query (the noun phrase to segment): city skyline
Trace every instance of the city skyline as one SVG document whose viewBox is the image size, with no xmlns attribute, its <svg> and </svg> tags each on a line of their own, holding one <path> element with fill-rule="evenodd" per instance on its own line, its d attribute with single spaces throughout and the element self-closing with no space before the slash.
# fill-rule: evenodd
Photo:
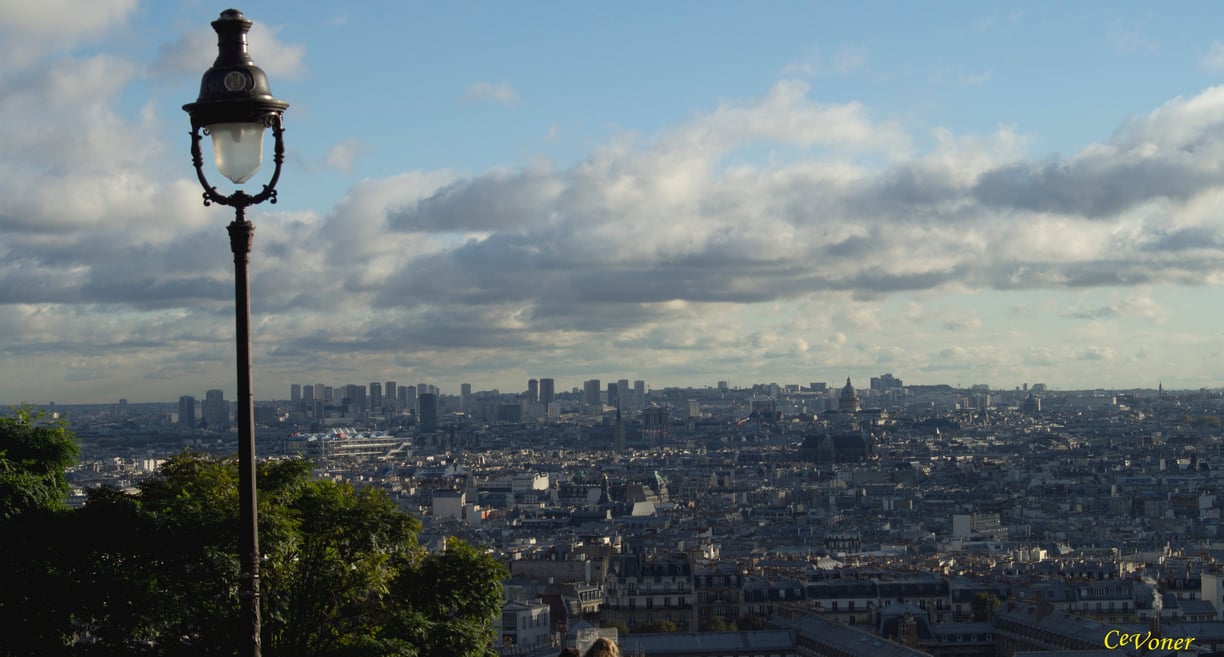
<svg viewBox="0 0 1224 657">
<path fill-rule="evenodd" d="M 877 5 L 632 4 L 617 6 L 362 3 L 276 2 L 240 7 L 254 22 L 249 51 L 285 102 L 287 160 L 276 205 L 251 209 L 254 396 L 280 399 L 291 382 L 427 381 L 450 393 L 463 382 L 515 392 L 531 378 L 552 377 L 567 390 L 587 379 L 645 379 L 653 388 L 718 381 L 836 384 L 892 372 L 913 384 L 1016 386 L 1040 381 L 1055 389 L 1219 387 L 1222 383 L 1224 234 L 1224 42 L 1212 31 L 1224 14 L 1216 3 L 1189 2 L 1163 15 L 1140 3 Z M 210 23 L 224 7 L 185 2 L 0 0 L 0 254 L 0 402 L 92 403 L 127 398 L 174 400 L 215 388 L 234 398 L 232 261 L 224 228 L 232 213 L 203 205 L 190 163 L 185 112 L 216 50 Z"/>
<path fill-rule="evenodd" d="M 638 378 L 625 386 L 627 397 L 620 397 L 620 386 L 625 380 L 590 379 L 559 382 L 551 377 L 532 378 L 517 386 L 501 387 L 464 381 L 449 389 L 424 381 L 325 382 L 313 380 L 285 384 L 267 396 L 255 395 L 256 403 L 309 404 L 322 401 L 331 406 L 347 396 L 360 406 L 411 410 L 413 402 L 403 405 L 405 395 L 411 400 L 424 393 L 439 399 L 490 396 L 517 397 L 524 401 L 548 402 L 562 397 L 592 405 L 601 403 L 608 411 L 625 402 L 628 410 L 642 410 L 644 395 L 679 391 L 749 393 L 785 398 L 816 393 L 830 400 L 845 396 L 848 384 L 856 395 L 865 395 L 869 399 L 889 399 L 891 404 L 898 399 L 889 392 L 917 390 L 920 395 L 942 387 L 949 393 L 998 395 L 1043 396 L 1081 395 L 1098 396 L 1102 393 L 1149 393 L 1155 396 L 1189 394 L 1200 395 L 1205 389 L 1175 389 L 1158 382 L 1155 386 L 1121 387 L 1093 386 L 1081 388 L 1057 388 L 1040 381 L 1022 382 L 1012 386 L 992 386 L 980 383 L 908 382 L 890 372 L 861 378 L 825 379 L 800 382 L 787 380 L 735 381 L 694 381 L 656 386 Z M 218 388 L 167 393 L 168 397 L 142 398 L 124 396 L 120 390 L 113 398 L 79 402 L 62 402 L 55 399 L 0 403 L 0 407 L 16 408 L 24 404 L 36 406 L 92 406 L 130 403 L 145 404 L 185 404 L 187 399 L 200 408 L 212 399 L 235 403 L 233 396 Z M 397 395 L 383 394 L 393 385 Z M 1222 388 L 1209 389 L 1218 393 Z"/>
</svg>

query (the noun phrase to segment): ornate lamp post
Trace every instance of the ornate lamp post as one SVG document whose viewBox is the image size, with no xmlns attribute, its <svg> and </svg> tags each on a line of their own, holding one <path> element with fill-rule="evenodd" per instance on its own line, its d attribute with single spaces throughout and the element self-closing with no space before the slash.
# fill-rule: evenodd
<svg viewBox="0 0 1224 657">
<path fill-rule="evenodd" d="M 282 117 L 289 104 L 272 97 L 266 74 L 253 63 L 246 50 L 246 35 L 253 24 L 239 10 L 227 9 L 212 25 L 218 36 L 218 58 L 203 75 L 198 101 L 182 106 L 191 119 L 191 152 L 196 173 L 204 190 L 203 201 L 206 206 L 214 203 L 235 208 L 235 217 L 228 227 L 235 266 L 236 356 L 238 406 L 240 538 L 242 616 L 249 625 L 249 642 L 242 654 L 252 657 L 260 656 L 259 559 L 251 357 L 249 280 L 248 267 L 254 227 L 245 217 L 245 208 L 266 201 L 277 202 L 276 186 L 284 158 Z M 250 195 L 241 190 L 223 196 L 209 183 L 204 172 L 201 142 L 203 134 L 211 135 L 216 168 L 236 185 L 246 182 L 259 170 L 262 158 L 263 132 L 270 127 L 274 137 L 274 172 L 258 194 Z"/>
</svg>

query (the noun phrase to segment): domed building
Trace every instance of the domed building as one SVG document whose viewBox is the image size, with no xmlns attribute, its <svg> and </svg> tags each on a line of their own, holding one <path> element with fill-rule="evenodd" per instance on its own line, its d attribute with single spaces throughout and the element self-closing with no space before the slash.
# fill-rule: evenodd
<svg viewBox="0 0 1224 657">
<path fill-rule="evenodd" d="M 855 413 L 861 410 L 860 401 L 856 391 L 851 383 L 851 379 L 848 377 L 839 397 L 838 411 L 845 413 Z"/>
</svg>

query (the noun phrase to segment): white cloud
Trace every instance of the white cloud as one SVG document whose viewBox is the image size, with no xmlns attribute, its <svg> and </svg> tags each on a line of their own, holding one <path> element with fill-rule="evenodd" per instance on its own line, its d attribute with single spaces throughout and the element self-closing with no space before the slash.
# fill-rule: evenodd
<svg viewBox="0 0 1224 657">
<path fill-rule="evenodd" d="M 485 81 L 478 81 L 469 85 L 462 96 L 463 101 L 492 101 L 504 104 L 512 104 L 519 100 L 518 95 L 507 82 L 493 83 Z"/>
<path fill-rule="evenodd" d="M 1159 49 L 1159 43 L 1154 39 L 1144 32 L 1143 26 L 1116 20 L 1106 31 L 1105 42 L 1117 51 L 1124 53 L 1150 53 Z"/>
<path fill-rule="evenodd" d="M 1114 360 L 1117 356 L 1116 351 L 1110 347 L 1098 346 L 1091 346 L 1079 351 L 1076 355 L 1076 359 L 1086 361 L 1107 361 Z"/>
<path fill-rule="evenodd" d="M 151 73 L 157 76 L 172 79 L 185 77 L 198 78 L 210 67 L 217 56 L 217 36 L 210 25 L 205 25 L 182 35 L 176 41 L 162 45 L 155 60 L 149 67 Z M 255 20 L 248 36 L 248 50 L 253 62 L 267 73 L 270 79 L 303 79 L 307 74 L 305 45 L 284 42 L 279 39 L 279 28 L 271 28 Z"/>
<path fill-rule="evenodd" d="M 1210 73 L 1216 74 L 1224 72 L 1224 42 L 1216 41 L 1211 44 L 1207 53 L 1205 54 L 1200 63 L 1203 69 Z"/>
<path fill-rule="evenodd" d="M 465 366 L 493 377 L 555 367 L 591 375 L 638 362 L 646 378 L 682 367 L 718 378 L 834 370 L 881 362 L 908 379 L 958 370 L 987 381 L 1039 374 L 1077 357 L 1121 364 L 1125 352 L 1107 337 L 1050 350 L 1019 341 L 1003 320 L 974 311 L 946 310 L 945 293 L 1042 290 L 1058 298 L 1033 314 L 1084 327 L 1083 318 L 1137 319 L 1159 325 L 1175 316 L 1152 288 L 1212 284 L 1224 268 L 1224 228 L 1218 218 L 1224 141 L 1224 88 L 1176 99 L 1124 123 L 1108 138 L 1066 158 L 1028 159 L 1029 139 L 1006 125 L 982 136 L 935 129 L 917 139 L 900 122 L 878 118 L 862 103 L 822 103 L 806 82 L 784 79 L 757 97 L 727 100 L 651 136 L 618 135 L 574 165 L 539 163 L 474 172 L 411 171 L 358 182 L 332 208 L 290 214 L 259 208 L 254 281 L 262 377 L 397 367 L 422 374 Z M 54 64 L 29 87 L 5 86 L 0 103 L 0 302 L 13 311 L 0 321 L 0 367 L 20 372 L 52 352 L 81 353 L 81 361 L 47 369 L 48 384 L 88 379 L 92 367 L 110 367 L 127 377 L 227 377 L 233 275 L 216 213 L 200 206 L 195 182 L 163 172 L 164 143 L 125 140 L 125 135 L 158 133 L 157 112 L 123 113 L 117 98 L 141 73 L 134 63 L 111 57 L 84 57 Z M 202 73 L 216 46 L 194 34 L 162 53 L 159 71 Z M 286 56 L 254 53 L 257 63 L 285 74 L 301 65 L 303 54 L 263 33 L 261 40 Z M 365 146 L 347 140 L 325 155 L 327 166 L 350 171 Z M 507 101 L 516 97 L 508 85 L 476 84 L 471 99 Z M 943 327 L 939 343 L 915 329 Z M 1068 300 L 1083 291 L 1105 290 L 1111 295 Z M 885 306 L 899 295 L 921 301 Z M 744 151 L 773 154 L 744 160 Z M 1153 345 L 1153 361 L 1168 355 Z"/>
<path fill-rule="evenodd" d="M 793 61 L 784 66 L 781 72 L 782 76 L 789 77 L 817 78 L 827 76 L 848 76 L 863 69 L 867 60 L 868 52 L 866 48 L 855 46 L 842 46 L 833 51 L 831 56 L 824 55 L 819 48 L 812 48 Z"/>
<path fill-rule="evenodd" d="M 1145 294 L 1133 294 L 1104 305 L 1085 307 L 1070 308 L 1063 312 L 1063 316 L 1076 319 L 1101 320 L 1109 320 L 1130 317 L 1137 317 L 1159 325 L 1168 322 L 1170 313 L 1169 309 Z"/>
<path fill-rule="evenodd" d="M 961 67 L 943 66 L 936 69 L 931 76 L 931 82 L 935 84 L 949 84 L 961 86 L 975 86 L 985 84 L 992 80 L 993 74 L 992 69 L 978 70 L 967 70 Z"/>
<path fill-rule="evenodd" d="M 137 6 L 138 0 L 43 0 L 37 3 L 23 2 L 16 0 L 6 0 L 0 3 L 0 24 L 6 25 L 8 30 L 29 34 L 40 38 L 55 37 L 64 35 L 73 36 L 94 32 L 124 20 Z"/>
<path fill-rule="evenodd" d="M 983 324 L 982 320 L 975 312 L 969 311 L 970 312 L 957 314 L 947 314 L 942 317 L 942 325 L 945 330 L 957 332 L 962 331 L 974 331 L 982 328 Z"/>
<path fill-rule="evenodd" d="M 324 163 L 327 167 L 335 169 L 343 173 L 350 173 L 357 158 L 369 151 L 369 144 L 356 140 L 347 140 L 331 147 L 324 157 Z"/>
<path fill-rule="evenodd" d="M 81 44 L 96 41 L 109 31 L 121 25 L 137 8 L 139 0 L 49 0 L 34 2 L 19 0 L 0 0 L 0 58 L 6 63 L 0 77 L 39 62 L 51 51 L 71 48 Z"/>
</svg>

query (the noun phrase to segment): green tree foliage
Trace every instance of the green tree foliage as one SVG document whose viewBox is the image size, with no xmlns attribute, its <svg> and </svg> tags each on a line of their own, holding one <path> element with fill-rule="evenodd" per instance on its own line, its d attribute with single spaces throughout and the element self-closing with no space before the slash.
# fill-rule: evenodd
<svg viewBox="0 0 1224 657">
<path fill-rule="evenodd" d="M 667 633 L 676 632 L 678 629 L 677 625 L 672 621 L 664 619 L 657 621 L 649 622 L 641 625 L 638 629 L 638 633 Z"/>
<path fill-rule="evenodd" d="M 729 625 L 721 618 L 717 616 L 712 615 L 699 624 L 699 631 L 704 632 L 714 632 L 735 631 L 737 626 L 733 623 Z"/>
<path fill-rule="evenodd" d="M 391 587 L 394 598 L 408 601 L 399 611 L 390 629 L 390 635 L 410 637 L 413 644 L 419 647 L 421 657 L 496 655 L 493 628 L 487 621 L 499 614 L 502 600 L 500 583 L 506 575 L 504 567 L 493 558 L 452 537 L 447 543 L 444 553 L 427 555 L 413 567 L 401 569 Z M 491 581 L 499 584 L 495 589 L 486 584 Z"/>
<path fill-rule="evenodd" d="M 68 486 L 64 471 L 75 463 L 79 450 L 77 437 L 62 424 L 48 421 L 44 413 L 22 406 L 10 416 L 0 418 L 0 536 L 4 539 L 0 553 L 0 572 L 5 573 L 0 585 L 0 627 L 8 628 L 0 636 L 0 652 L 7 641 L 22 645 L 29 643 L 51 646 L 62 645 L 71 638 L 71 626 L 60 617 L 43 614 L 40 610 L 57 605 L 68 597 L 69 582 L 61 569 L 66 560 L 59 558 L 63 544 L 49 545 L 49 538 L 71 536 L 66 522 Z M 53 650 L 32 652 L 32 654 L 53 655 Z"/>
<path fill-rule="evenodd" d="M 611 627 L 617 629 L 619 635 L 630 635 L 630 630 L 626 624 L 620 621 L 612 621 L 606 624 L 607 627 Z"/>
<path fill-rule="evenodd" d="M 272 461 L 259 464 L 262 640 L 265 657 L 398 655 L 404 657 L 489 655 L 493 621 L 500 607 L 503 568 L 496 560 L 459 541 L 451 541 L 444 554 L 427 554 L 418 544 L 419 521 L 403 512 L 381 491 L 311 477 L 311 465 L 301 461 Z M 31 547 L 24 555 L 40 562 L 43 590 L 26 592 L 24 617 L 36 617 L 42 626 L 18 641 L 0 638 L 0 655 L 234 655 L 241 644 L 239 589 L 237 463 L 186 454 L 171 459 L 133 495 L 106 489 L 94 490 L 84 508 L 47 519 L 54 531 L 42 540 L 43 556 Z M 19 619 L 0 593 L 0 625 Z"/>
<path fill-rule="evenodd" d="M 0 417 L 0 520 L 9 520 L 24 512 L 36 509 L 54 510 L 64 508 L 68 492 L 65 470 L 76 462 L 79 451 L 77 437 L 61 423 L 46 421 L 45 413 L 22 406 L 12 416 Z"/>
<path fill-rule="evenodd" d="M 985 592 L 978 592 L 974 596 L 971 602 L 971 608 L 973 616 L 973 620 L 979 622 L 990 620 L 993 612 L 1001 603 L 1000 599 L 993 594 Z"/>
<path fill-rule="evenodd" d="M 767 629 L 770 627 L 768 621 L 760 616 L 752 615 L 748 615 L 740 618 L 736 624 L 739 630 L 744 631 Z"/>
</svg>

